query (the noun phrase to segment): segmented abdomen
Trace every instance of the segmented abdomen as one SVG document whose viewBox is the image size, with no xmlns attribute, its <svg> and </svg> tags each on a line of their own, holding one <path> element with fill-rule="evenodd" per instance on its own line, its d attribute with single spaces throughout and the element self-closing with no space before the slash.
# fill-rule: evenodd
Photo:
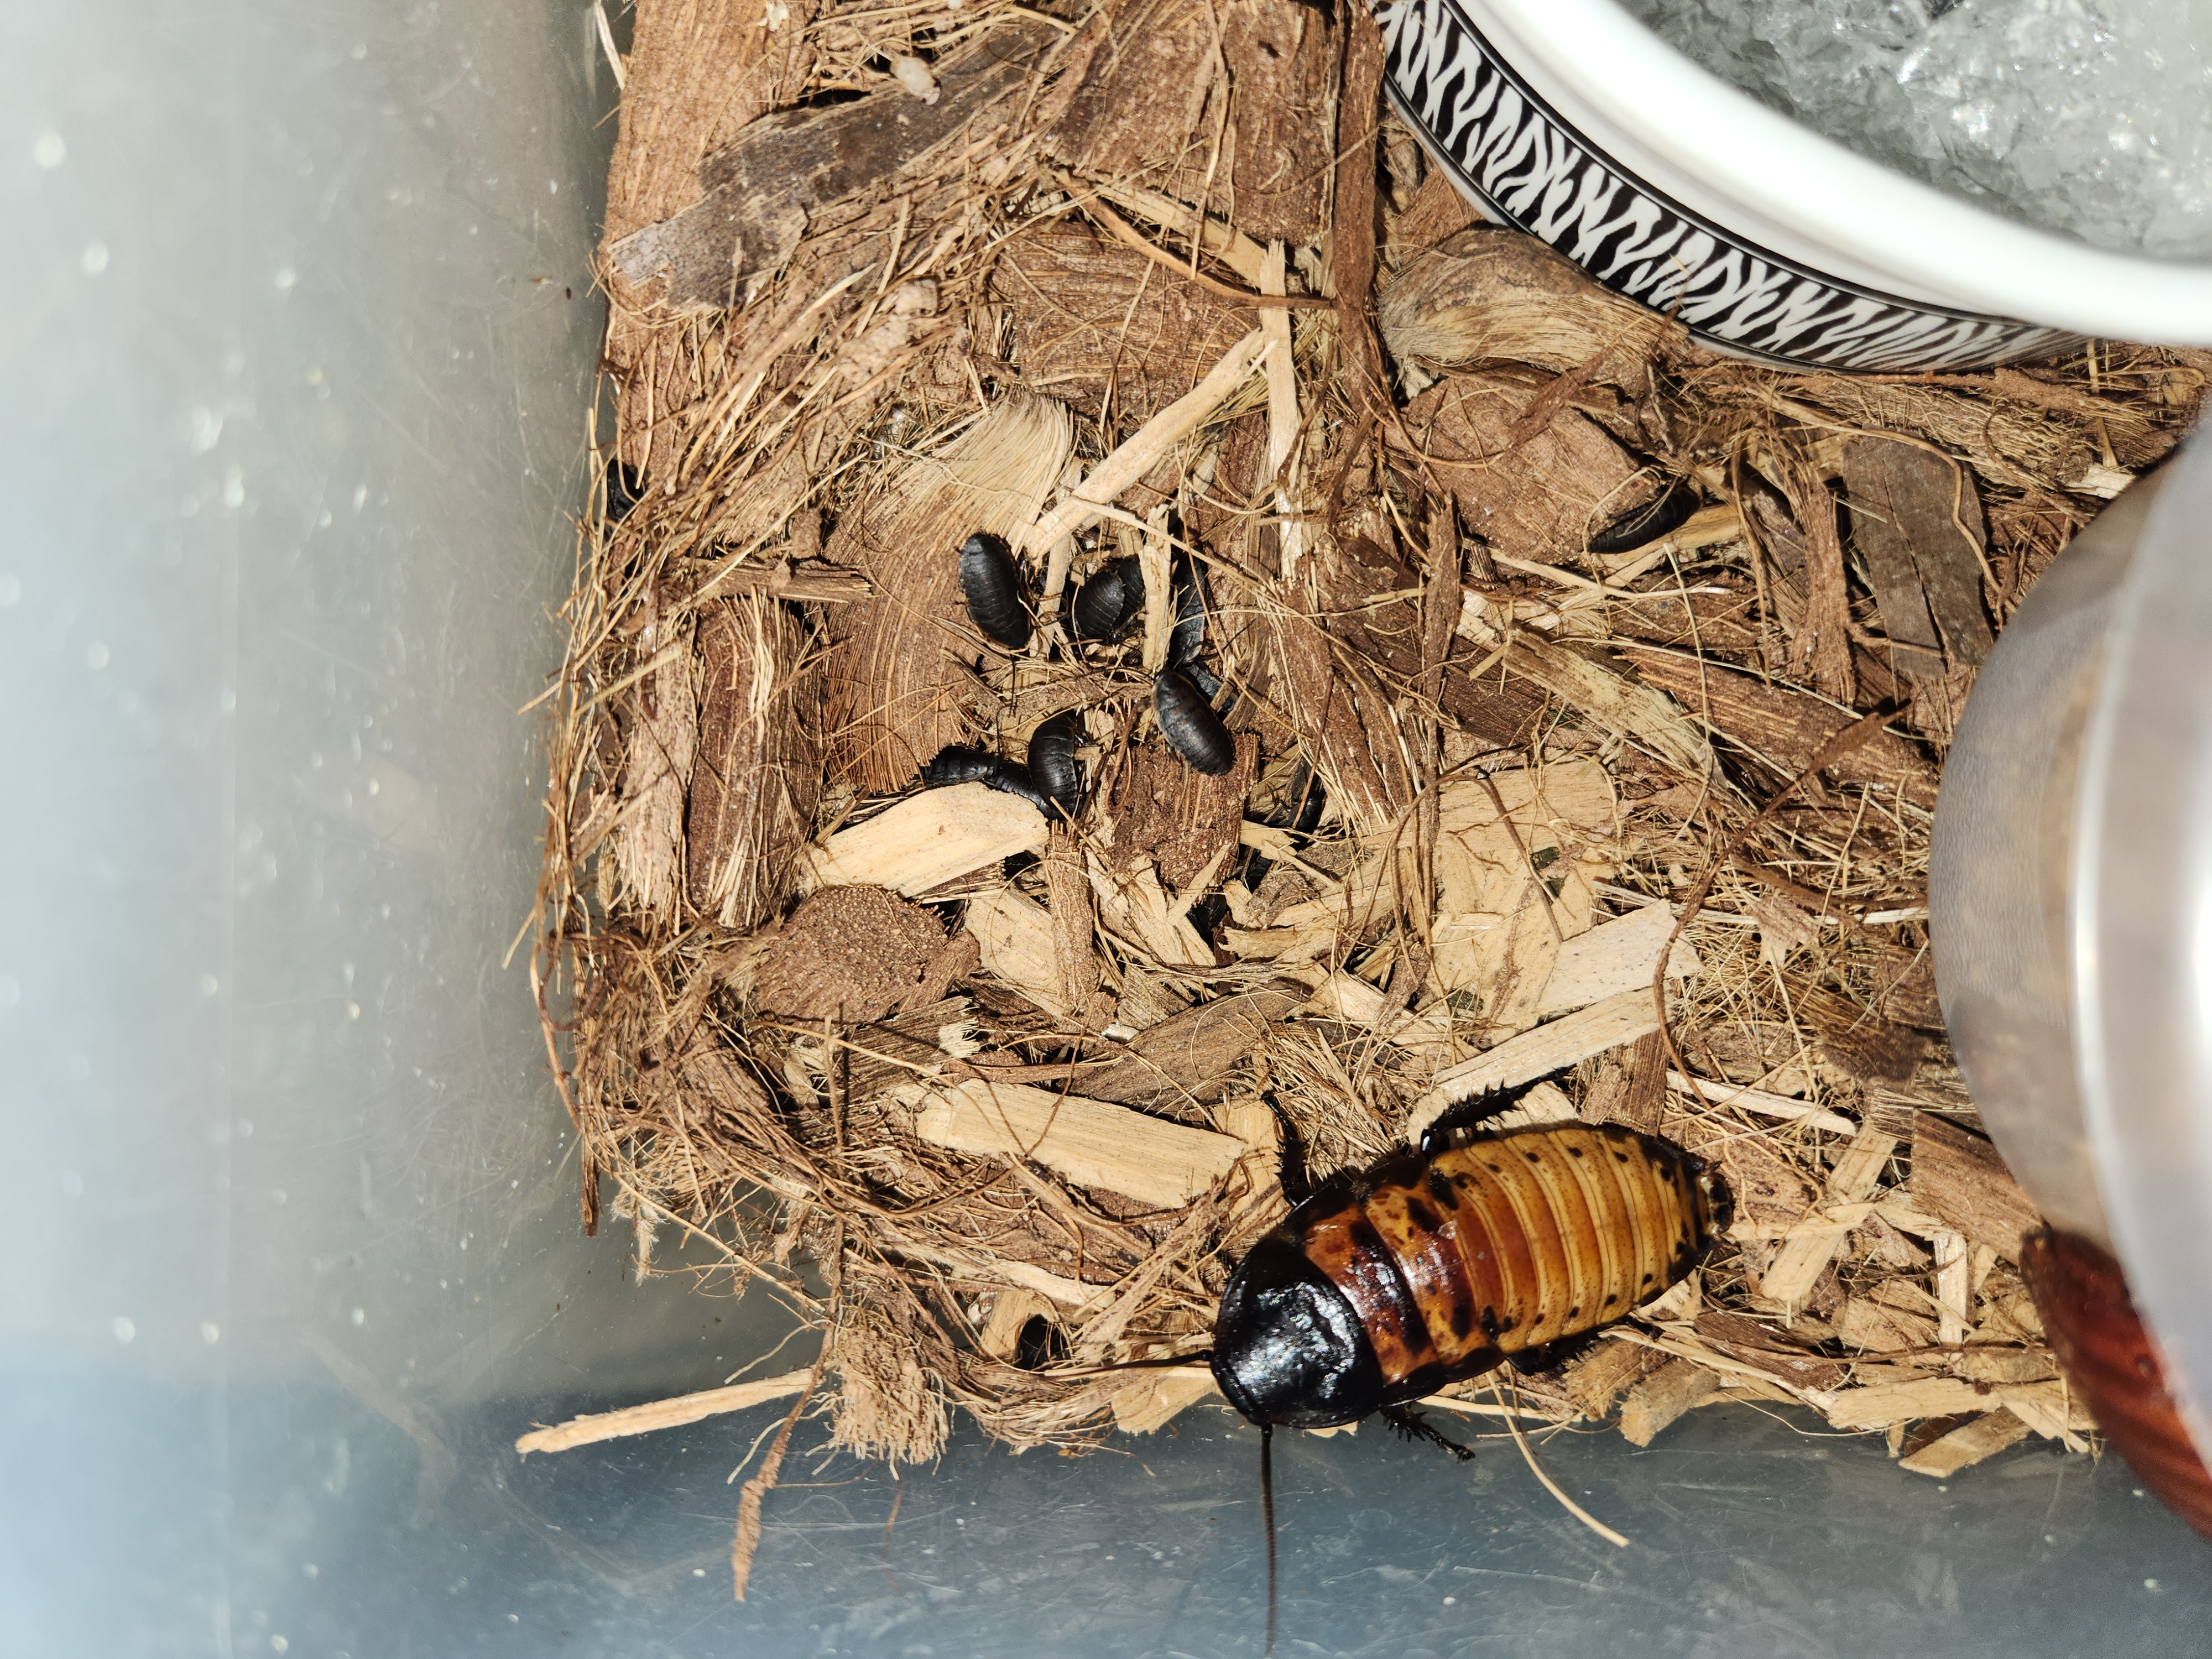
<svg viewBox="0 0 2212 1659">
<path fill-rule="evenodd" d="M 1348 1188 L 1317 1194 L 1291 1220 L 1304 1254 L 1346 1293 L 1366 1332 L 1390 1392 L 1413 1382 L 1422 1390 L 1488 1369 L 1505 1355 L 1613 1322 L 1683 1277 L 1709 1245 L 1712 1217 L 1696 1162 L 1676 1146 L 1615 1126 L 1566 1126 L 1499 1134 L 1425 1159 L 1410 1153 L 1383 1161 Z"/>
</svg>

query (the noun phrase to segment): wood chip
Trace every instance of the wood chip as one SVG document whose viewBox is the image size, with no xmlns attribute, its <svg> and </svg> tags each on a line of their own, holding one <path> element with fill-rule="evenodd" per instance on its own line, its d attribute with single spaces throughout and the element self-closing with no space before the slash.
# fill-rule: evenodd
<svg viewBox="0 0 2212 1659">
<path fill-rule="evenodd" d="M 1187 1407 L 1219 1392 L 1209 1369 L 1202 1364 L 1150 1369 L 1137 1372 L 1112 1395 L 1111 1406 L 1116 1426 L 1127 1432 L 1146 1434 L 1158 1431 Z"/>
<path fill-rule="evenodd" d="M 1262 1048 L 1271 1023 L 1285 1017 L 1305 999 L 1304 988 L 1283 982 L 1219 998 L 1170 1016 L 1138 1035 L 1124 1055 L 1079 1073 L 1079 1086 L 1089 1096 L 1131 1106 L 1152 1107 L 1220 1101 L 1237 1090 L 1241 1065 Z"/>
<path fill-rule="evenodd" d="M 911 897 L 1022 853 L 1042 854 L 1048 836 L 1043 816 L 1029 802 L 975 782 L 921 792 L 900 800 L 864 823 L 839 832 L 807 849 L 805 882 L 811 888 L 838 884 L 884 886 Z"/>
<path fill-rule="evenodd" d="M 1514 640 L 1506 659 L 1510 668 L 1540 684 L 1607 731 L 1644 748 L 1655 757 L 1693 778 L 1704 776 L 1712 764 L 1711 752 L 1701 733 L 1670 697 L 1564 645 L 1553 644 L 1524 634 Z"/>
<path fill-rule="evenodd" d="M 1898 1144 L 1894 1137 L 1872 1127 L 1861 1128 L 1831 1170 L 1824 1206 L 1792 1227 L 1775 1260 L 1762 1275 L 1762 1292 L 1768 1299 L 1788 1305 L 1802 1303 L 1859 1217 L 1842 1208 L 1868 1199 L 1879 1182 Z"/>
<path fill-rule="evenodd" d="M 2008 1409 L 2000 1409 L 1977 1418 L 1900 1458 L 1899 1466 L 1911 1472 L 1944 1480 L 2022 1440 L 2030 1431 L 2028 1425 Z"/>
<path fill-rule="evenodd" d="M 808 1368 L 772 1377 L 682 1395 L 602 1413 L 585 1414 L 551 1427 L 539 1428 L 520 1437 L 515 1443 L 516 1453 L 550 1452 L 700 1421 L 708 1417 L 745 1409 L 802 1392 L 814 1373 Z"/>
<path fill-rule="evenodd" d="M 1601 925 L 1561 945 L 1537 1004 L 1540 1015 L 1566 1012 L 1640 986 L 1648 988 L 1674 927 L 1675 908 L 1660 903 Z M 1675 939 L 1667 960 L 1669 978 L 1692 978 L 1703 970 L 1701 962 L 1686 935 Z"/>
<path fill-rule="evenodd" d="M 1490 1090 L 1510 1088 L 1561 1070 L 1658 1029 L 1658 1021 L 1649 989 L 1623 993 L 1512 1038 L 1482 1054 L 1438 1073 L 1431 1089 L 1416 1102 L 1407 1117 L 1404 1138 L 1413 1144 L 1452 1105 Z"/>
<path fill-rule="evenodd" d="M 1711 1370 L 1686 1359 L 1676 1358 L 1634 1385 L 1629 1391 L 1621 1406 L 1620 1423 L 1621 1435 L 1637 1446 L 1648 1447 L 1657 1434 L 1686 1412 L 1704 1402 L 1720 1388 L 1720 1377 Z"/>
<path fill-rule="evenodd" d="M 1203 1194 L 1226 1176 L 1246 1151 L 1243 1144 L 1228 1136 L 1161 1120 L 1103 1102 L 1054 1093 L 1028 1085 L 971 1081 L 939 1089 L 921 1085 L 901 1085 L 890 1092 L 915 1108 L 914 1133 L 921 1139 L 953 1150 L 1034 1161 L 1079 1184 L 1121 1194 L 1160 1209 L 1176 1209 Z"/>
</svg>

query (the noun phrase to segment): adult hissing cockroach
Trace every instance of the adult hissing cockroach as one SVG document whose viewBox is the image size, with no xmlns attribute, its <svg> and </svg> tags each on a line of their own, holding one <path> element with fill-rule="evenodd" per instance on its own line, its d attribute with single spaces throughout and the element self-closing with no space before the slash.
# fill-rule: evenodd
<svg viewBox="0 0 2212 1659">
<path fill-rule="evenodd" d="M 1501 1133 L 1425 1157 L 1411 1150 L 1389 1157 L 1357 1176 L 1326 1182 L 1252 1249 L 1231 1278 L 1217 1319 L 1212 1367 L 1225 1396 L 1252 1423 L 1308 1428 L 1340 1425 L 1486 1371 L 1512 1355 L 1610 1323 L 1667 1289 L 1698 1261 L 1722 1223 L 1720 1191 L 1698 1159 L 1673 1144 L 1614 1126 L 1572 1126 Z"/>
<path fill-rule="evenodd" d="M 978 781 L 992 789 L 1018 796 L 1030 802 L 1049 818 L 1053 814 L 1053 804 L 1025 767 L 983 750 L 963 745 L 947 745 L 922 769 L 924 787 L 936 788 Z"/>
<path fill-rule="evenodd" d="M 978 532 L 969 538 L 960 550 L 960 581 L 969 611 L 978 629 L 988 638 L 1013 650 L 1027 645 L 1031 622 L 1023 602 L 1019 574 L 1006 544 L 997 537 Z"/>
<path fill-rule="evenodd" d="M 1144 587 L 1137 560 L 1123 556 L 1108 562 L 1081 584 L 1069 604 L 1070 630 L 1075 639 L 1109 641 L 1120 638 L 1143 608 Z"/>
<path fill-rule="evenodd" d="M 1698 1159 L 1673 1144 L 1614 1126 L 1571 1126 L 1493 1133 L 1435 1153 L 1401 1151 L 1357 1174 L 1326 1182 L 1249 1252 L 1230 1279 L 1217 1317 L 1210 1366 L 1224 1396 L 1262 1432 L 1262 1511 L 1268 1534 L 1268 1649 L 1274 1635 L 1275 1574 L 1269 1438 L 1275 1425 L 1312 1429 L 1346 1424 L 1380 1410 L 1407 1431 L 1443 1439 L 1395 1408 L 1512 1358 L 1619 1320 L 1685 1276 L 1728 1223 L 1726 1195 Z"/>
<path fill-rule="evenodd" d="M 1197 771 L 1206 775 L 1221 775 L 1235 764 L 1236 742 L 1186 668 L 1164 669 L 1155 680 L 1155 712 L 1161 732 L 1171 748 Z"/>
<path fill-rule="evenodd" d="M 1082 774 L 1075 755 L 1080 732 L 1077 714 L 1071 709 L 1042 722 L 1033 732 L 1027 750 L 1028 771 L 1037 787 L 1071 822 L 1074 818 L 1082 797 Z"/>
</svg>

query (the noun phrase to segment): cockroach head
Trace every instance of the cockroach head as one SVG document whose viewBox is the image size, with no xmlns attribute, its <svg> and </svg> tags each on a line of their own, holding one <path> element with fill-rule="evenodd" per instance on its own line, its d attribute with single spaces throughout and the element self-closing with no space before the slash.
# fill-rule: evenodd
<svg viewBox="0 0 2212 1659">
<path fill-rule="evenodd" d="M 1217 1319 L 1211 1369 L 1225 1397 L 1249 1422 L 1304 1428 L 1324 1427 L 1357 1420 L 1378 1408 L 1383 1381 L 1374 1352 L 1347 1297 L 1288 1239 L 1277 1233 L 1263 1239 L 1244 1259 L 1229 1282 Z"/>
</svg>

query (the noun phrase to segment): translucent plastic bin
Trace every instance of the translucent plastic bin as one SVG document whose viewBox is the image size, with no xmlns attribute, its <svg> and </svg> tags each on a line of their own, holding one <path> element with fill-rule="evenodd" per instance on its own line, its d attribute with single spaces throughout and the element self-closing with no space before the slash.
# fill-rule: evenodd
<svg viewBox="0 0 2212 1659">
<path fill-rule="evenodd" d="M 601 319 L 587 271 L 614 92 L 582 4 L 133 6 L 15 6 L 0 62 L 1 461 L 12 526 L 0 539 L 0 668 L 11 902 L 0 928 L 0 1074 L 15 1192 L 0 1286 L 0 1650 L 27 1655 L 1103 1655 L 1258 1653 L 1263 1587 L 1253 1433 L 1218 1411 L 1082 1461 L 1005 1455 L 963 1430 L 942 1466 L 907 1474 L 894 1532 L 890 1477 L 794 1451 L 744 1605 L 729 1600 L 732 1471 L 775 1409 L 525 1462 L 510 1443 L 529 1424 L 718 1382 L 784 1334 L 769 1307 L 630 1283 L 627 1239 L 580 1237 L 572 1150 L 514 944 L 535 884 L 541 778 L 530 702 L 555 662 Z M 1614 1551 L 1560 1514 L 1499 1441 L 1470 1469 L 1375 1431 L 1279 1447 L 1285 1654 L 1553 1656 L 2027 1655 L 2191 1651 L 2212 1614 L 2202 1544 L 2134 1490 L 2127 1469 L 2024 1444 L 1943 1486 L 1896 1471 L 1878 1441 L 1730 1407 L 1692 1413 L 1641 1454 L 1609 1434 L 1559 1437 L 1545 1456 L 1577 1498 L 1635 1540 Z"/>
</svg>

